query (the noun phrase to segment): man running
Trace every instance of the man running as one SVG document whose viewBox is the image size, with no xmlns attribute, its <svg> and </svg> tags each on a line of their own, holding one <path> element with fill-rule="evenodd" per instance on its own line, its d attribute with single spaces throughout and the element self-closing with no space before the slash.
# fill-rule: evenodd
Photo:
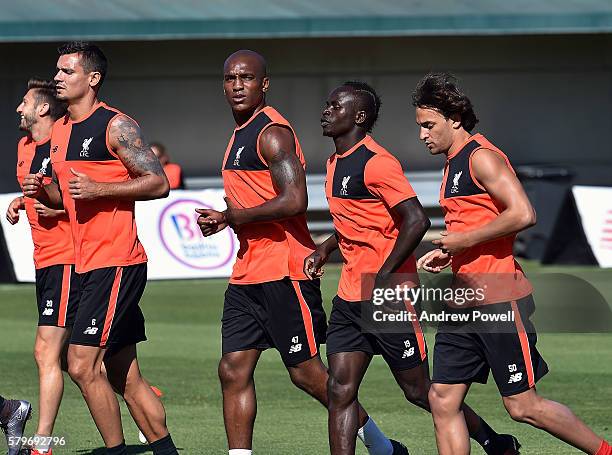
<svg viewBox="0 0 612 455">
<path fill-rule="evenodd" d="M 323 134 L 334 139 L 335 151 L 327 161 L 326 193 L 336 233 L 323 242 L 304 262 L 305 273 L 313 278 L 319 275 L 330 254 L 339 248 L 343 258 L 343 266 L 337 295 L 334 299 L 327 335 L 327 352 L 329 364 L 329 434 L 331 454 L 355 454 L 355 435 L 357 431 L 357 399 L 359 386 L 374 354 L 382 354 L 394 377 L 409 402 L 429 411 L 428 394 L 430 383 L 425 340 L 414 309 L 409 301 L 401 302 L 401 310 L 413 316 L 413 320 L 390 326 L 375 323 L 373 292 L 398 286 L 407 287 L 419 286 L 413 252 L 430 226 L 430 222 L 405 176 L 399 161 L 369 135 L 379 115 L 380 99 L 374 89 L 364 82 L 349 81 L 332 91 L 327 100 L 321 119 Z M 464 410 L 468 417 L 471 435 L 490 454 L 517 454 L 518 442 L 511 435 L 498 435 L 466 405 Z M 388 302 L 390 310 L 394 302 Z"/>
<path fill-rule="evenodd" d="M 219 375 L 222 387 L 224 419 L 230 455 L 250 455 L 256 410 L 255 388 L 253 374 L 261 353 L 272 346 L 278 350 L 294 384 L 327 406 L 327 371 L 319 356 L 319 345 L 325 341 L 326 318 L 322 305 L 319 280 L 308 280 L 303 271 L 303 260 L 315 249 L 305 221 L 307 199 L 303 153 L 291 125 L 272 107 L 266 105 L 265 95 L 270 85 L 263 57 L 253 51 L 241 50 L 229 56 L 224 65 L 224 92 L 237 125 L 227 147 L 222 169 L 228 209 L 224 212 L 200 209 L 198 222 L 205 236 L 211 235 L 228 226 L 235 230 L 240 242 L 240 247 L 225 298 L 222 322 L 222 356 L 219 366 Z M 406 454 L 405 448 L 385 436 L 363 409 L 359 408 L 360 437 L 372 455 Z"/>
<path fill-rule="evenodd" d="M 119 406 L 113 390 L 122 395 L 132 416 L 150 444 L 154 454 L 175 455 L 177 451 L 167 430 L 163 405 L 140 373 L 136 353 L 136 343 L 146 340 L 144 321 L 139 305 L 146 283 L 146 254 L 137 237 L 133 201 L 165 198 L 169 191 L 168 181 L 159 162 L 145 141 L 137 123 L 126 115 L 100 101 L 97 97 L 107 71 L 107 59 L 97 46 L 81 42 L 73 42 L 60 47 L 55 79 L 57 97 L 68 104 L 68 114 L 54 124 L 51 140 L 51 161 L 58 182 L 43 186 L 41 174 L 30 174 L 24 178 L 24 194 L 53 207 L 64 207 L 69 215 L 75 245 L 76 271 L 80 276 L 81 296 L 68 351 L 68 373 L 81 390 L 110 455 L 127 453 L 122 430 Z M 107 375 L 103 373 L 102 362 L 105 366 Z"/>
<path fill-rule="evenodd" d="M 69 219 L 64 210 L 50 209 L 35 199 L 19 197 L 10 202 L 6 216 L 12 225 L 19 221 L 19 211 L 25 209 L 31 229 L 32 240 L 34 244 L 34 262 L 36 270 L 36 294 L 39 317 L 34 349 L 34 356 L 39 370 L 39 418 L 35 438 L 36 444 L 31 455 L 52 454 L 50 443 L 64 388 L 61 358 L 78 308 L 79 284 L 74 268 L 74 249 Z M 54 122 L 66 114 L 66 105 L 55 97 L 55 83 L 38 79 L 30 79 L 27 91 L 17 109 L 20 119 L 20 129 L 28 133 L 18 143 L 17 180 L 22 187 L 27 174 L 42 174 L 44 184 L 51 183 L 52 167 L 50 161 L 50 136 Z"/>
<path fill-rule="evenodd" d="M 417 123 L 420 127 L 420 136 L 432 155 L 446 154 L 446 165 L 440 193 L 440 201 L 445 214 L 446 231 L 434 243 L 439 247 L 419 259 L 418 266 L 434 274 L 451 265 L 456 286 L 475 284 L 486 290 L 483 302 L 473 301 L 472 306 L 483 305 L 481 311 L 511 312 L 515 321 L 489 331 L 463 331 L 457 325 L 441 324 L 436 335 L 433 382 L 429 395 L 440 455 L 467 455 L 470 450 L 465 414 L 462 410 L 463 401 L 473 382 L 485 383 L 491 370 L 508 413 L 513 419 L 542 429 L 588 454 L 611 455 L 612 448 L 563 405 L 546 399 L 537 394 L 535 384 L 549 369 L 536 348 L 537 336 L 529 318 L 534 309 L 531 286 L 513 255 L 513 245 L 516 233 L 535 224 L 536 215 L 505 154 L 482 135 L 471 133 L 478 121 L 470 99 L 457 87 L 455 79 L 447 74 L 429 74 L 420 81 L 413 95 Z"/>
</svg>

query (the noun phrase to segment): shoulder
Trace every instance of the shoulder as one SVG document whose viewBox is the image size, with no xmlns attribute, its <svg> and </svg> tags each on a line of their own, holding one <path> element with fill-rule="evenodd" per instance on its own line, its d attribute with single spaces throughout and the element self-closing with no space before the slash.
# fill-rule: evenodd
<svg viewBox="0 0 612 455">
<path fill-rule="evenodd" d="M 470 158 L 472 166 L 488 166 L 505 165 L 506 161 L 505 157 L 500 153 L 492 148 L 484 146 L 478 148 L 472 152 Z"/>
<path fill-rule="evenodd" d="M 403 175 L 403 169 L 399 160 L 392 154 L 384 148 L 378 145 L 375 147 L 367 147 L 373 154 L 366 164 L 366 171 L 369 172 L 375 171 L 380 172 L 401 172 Z"/>
<path fill-rule="evenodd" d="M 58 128 L 60 128 L 68 123 L 68 114 L 65 115 L 59 118 L 53 123 L 52 127 L 52 131 Z"/>
<path fill-rule="evenodd" d="M 112 141 L 116 139 L 119 140 L 122 138 L 127 139 L 131 137 L 140 137 L 141 133 L 138 123 L 128 116 L 122 113 L 117 113 L 110 121 L 107 128 L 107 133 L 110 140 Z"/>
<path fill-rule="evenodd" d="M 111 127 L 115 127 L 128 126 L 139 127 L 138 123 L 133 119 L 129 116 L 121 112 L 116 111 L 114 116 L 110 119 L 109 126 Z"/>
<path fill-rule="evenodd" d="M 289 122 L 272 106 L 266 106 L 262 112 L 266 116 L 270 119 L 270 122 L 264 126 L 260 136 L 260 140 L 268 141 L 271 140 L 289 140 L 294 141 L 294 132 Z"/>
<path fill-rule="evenodd" d="M 268 107 L 264 108 L 263 113 L 270 119 L 273 124 L 281 124 L 286 126 L 290 126 L 290 124 L 288 120 L 273 107 L 271 106 L 266 106 Z"/>
<path fill-rule="evenodd" d="M 501 176 L 506 175 L 509 173 L 515 174 L 509 162 L 503 153 L 489 148 L 484 147 L 476 150 L 471 154 L 469 164 L 470 172 L 475 180 L 480 181 L 484 183 L 491 182 L 497 179 Z"/>
<path fill-rule="evenodd" d="M 278 152 L 282 151 L 291 152 L 295 146 L 295 139 L 292 131 L 288 126 L 279 124 L 272 124 L 263 131 L 259 139 L 259 144 L 261 148 L 262 152 Z"/>
</svg>

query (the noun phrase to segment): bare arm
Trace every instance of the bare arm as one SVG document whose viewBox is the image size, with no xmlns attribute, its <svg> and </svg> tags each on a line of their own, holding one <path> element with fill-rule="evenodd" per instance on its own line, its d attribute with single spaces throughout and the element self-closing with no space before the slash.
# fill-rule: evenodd
<svg viewBox="0 0 612 455">
<path fill-rule="evenodd" d="M 473 174 L 476 179 L 502 208 L 500 214 L 490 222 L 474 230 L 465 232 L 442 232 L 442 238 L 433 242 L 452 255 L 460 253 L 467 248 L 516 233 L 536 224 L 536 214 L 521 184 L 515 175 L 508 167 L 504 159 L 494 151 L 482 149 L 474 152 L 471 161 Z"/>
<path fill-rule="evenodd" d="M 30 174 L 25 177 L 23 183 L 23 192 L 26 197 L 34 198 L 38 200 L 48 207 L 54 209 L 60 210 L 64 209 L 63 204 L 62 197 L 57 180 L 57 176 L 53 172 L 53 181 L 45 186 L 43 183 L 43 175 L 39 173 L 37 174 Z"/>
<path fill-rule="evenodd" d="M 478 150 L 472 157 L 472 170 L 475 177 L 491 196 L 496 201 L 504 207 L 499 216 L 489 223 L 471 232 L 472 242 L 478 244 L 513 234 L 534 225 L 536 221 L 536 214 L 520 182 L 516 176 L 508 167 L 502 157 L 493 151 L 485 150 Z"/>
<path fill-rule="evenodd" d="M 19 211 L 25 209 L 24 199 L 21 195 L 11 201 L 7 209 L 6 217 L 10 224 L 15 225 L 19 220 Z"/>
<path fill-rule="evenodd" d="M 429 228 L 431 223 L 417 197 L 413 197 L 398 204 L 391 209 L 402 219 L 398 235 L 392 250 L 378 273 L 377 280 L 387 281 L 390 277 L 407 259 L 415 250 Z"/>
<path fill-rule="evenodd" d="M 318 278 L 323 275 L 322 267 L 327 261 L 330 254 L 338 248 L 338 242 L 336 234 L 333 234 L 317 247 L 315 251 L 305 258 L 303 271 L 309 279 L 313 279 Z"/>
<path fill-rule="evenodd" d="M 73 171 L 75 177 L 69 181 L 69 191 L 74 199 L 91 199 L 106 198 L 130 200 L 149 200 L 167 197 L 169 190 L 169 184 L 167 178 L 159 161 L 145 141 L 140 128 L 133 120 L 122 115 L 117 117 L 111 122 L 109 132 L 109 143 L 133 178 L 123 182 L 96 182 L 90 179 L 87 175 Z"/>
<path fill-rule="evenodd" d="M 53 218 L 61 216 L 66 214 L 65 209 L 56 209 L 50 208 L 44 204 L 37 200 L 38 201 L 34 203 L 33 207 L 38 215 L 39 217 L 46 218 Z"/>
<path fill-rule="evenodd" d="M 227 222 L 232 226 L 238 226 L 248 223 L 277 220 L 283 219 L 304 213 L 307 207 L 307 196 L 305 174 L 304 169 L 296 153 L 294 137 L 289 129 L 279 126 L 271 126 L 261 135 L 259 144 L 262 155 L 269 167 L 274 187 L 279 195 L 270 200 L 251 208 L 229 207 L 225 214 Z"/>
</svg>

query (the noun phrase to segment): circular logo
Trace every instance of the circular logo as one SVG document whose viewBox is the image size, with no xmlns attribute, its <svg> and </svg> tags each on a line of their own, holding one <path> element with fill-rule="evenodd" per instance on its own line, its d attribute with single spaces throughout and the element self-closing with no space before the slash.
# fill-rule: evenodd
<svg viewBox="0 0 612 455">
<path fill-rule="evenodd" d="M 191 268 L 205 270 L 220 268 L 226 265 L 233 259 L 235 250 L 235 241 L 231 230 L 227 228 L 212 236 L 208 237 L 203 236 L 197 223 L 198 213 L 194 212 L 196 208 L 202 208 L 213 209 L 208 205 L 196 199 L 179 199 L 169 204 L 160 214 L 158 230 L 162 243 L 171 256 L 179 262 Z"/>
</svg>

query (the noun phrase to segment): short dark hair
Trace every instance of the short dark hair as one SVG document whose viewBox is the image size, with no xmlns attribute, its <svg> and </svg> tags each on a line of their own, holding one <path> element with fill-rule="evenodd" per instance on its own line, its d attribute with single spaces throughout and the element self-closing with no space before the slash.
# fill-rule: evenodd
<svg viewBox="0 0 612 455">
<path fill-rule="evenodd" d="M 41 103 L 49 103 L 49 115 L 55 120 L 56 120 L 65 115 L 67 110 L 67 105 L 62 101 L 57 99 L 56 95 L 55 84 L 53 81 L 46 80 L 34 77 L 29 79 L 28 84 L 28 90 L 34 90 L 34 94 L 37 105 Z"/>
<path fill-rule="evenodd" d="M 381 105 L 381 99 L 375 90 L 368 84 L 362 81 L 347 81 L 342 85 L 351 88 L 359 95 L 361 105 L 360 107 L 367 112 L 367 118 L 364 127 L 367 132 L 371 132 L 378 118 Z"/>
<path fill-rule="evenodd" d="M 81 65 L 86 72 L 99 72 L 101 76 L 99 87 L 103 83 L 107 72 L 108 64 L 107 58 L 99 47 L 91 43 L 80 41 L 74 41 L 72 42 L 66 43 L 58 47 L 58 51 L 59 55 L 63 55 L 77 53 L 80 55 Z"/>
<path fill-rule="evenodd" d="M 414 107 L 430 108 L 438 111 L 447 118 L 449 118 L 454 115 L 459 115 L 461 120 L 461 124 L 466 131 L 470 132 L 479 121 L 474 112 L 473 106 L 470 100 L 457 86 L 457 78 L 451 74 L 447 73 L 429 73 L 418 83 L 412 97 Z"/>
</svg>

